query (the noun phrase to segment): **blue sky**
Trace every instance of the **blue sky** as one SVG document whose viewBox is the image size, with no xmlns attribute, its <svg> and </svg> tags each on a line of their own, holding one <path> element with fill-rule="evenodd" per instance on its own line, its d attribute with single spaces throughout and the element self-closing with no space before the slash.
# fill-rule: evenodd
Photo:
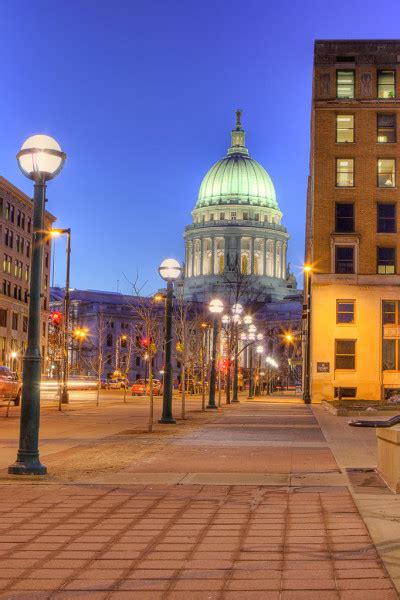
<svg viewBox="0 0 400 600">
<path fill-rule="evenodd" d="M 68 155 L 64 170 L 48 187 L 48 209 L 58 217 L 57 226 L 73 228 L 72 286 L 80 288 L 115 290 L 130 291 L 129 282 L 138 276 L 148 293 L 162 284 L 156 269 L 163 257 L 183 258 L 182 231 L 189 222 L 202 178 L 212 164 L 226 153 L 237 107 L 242 108 L 249 152 L 267 169 L 275 185 L 284 221 L 290 232 L 289 260 L 295 268 L 303 263 L 305 200 L 308 168 L 313 39 L 356 38 L 399 38 L 400 6 L 397 1 L 387 0 L 383 10 L 376 1 L 350 1 L 344 6 L 332 1 L 221 0 L 171 0 L 138 2 L 134 0 L 102 0 L 20 1 L 3 0 L 1 7 L 2 34 L 0 38 L 2 69 L 0 103 L 1 126 L 0 174 L 31 195 L 31 185 L 18 170 L 14 156 L 23 140 L 36 132 L 54 135 Z M 57 240 L 55 282 L 63 284 L 65 261 L 63 242 Z"/>
</svg>

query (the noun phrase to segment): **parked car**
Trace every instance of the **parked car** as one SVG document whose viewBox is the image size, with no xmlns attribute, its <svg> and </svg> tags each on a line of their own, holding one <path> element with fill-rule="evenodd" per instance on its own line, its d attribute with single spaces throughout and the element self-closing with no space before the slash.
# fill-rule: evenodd
<svg viewBox="0 0 400 600">
<path fill-rule="evenodd" d="M 100 385 L 101 389 L 108 389 L 109 385 L 109 380 L 105 378 L 101 378 L 100 381 Z"/>
<path fill-rule="evenodd" d="M 108 382 L 107 389 L 120 389 L 121 386 L 119 381 L 116 379 L 109 379 Z"/>
<path fill-rule="evenodd" d="M 131 391 L 132 389 L 132 396 L 139 395 L 147 395 L 150 393 L 150 389 L 149 380 L 139 379 L 132 385 Z M 162 392 L 162 386 L 161 381 L 157 379 L 153 379 L 153 395 L 160 395 Z"/>
<path fill-rule="evenodd" d="M 127 378 L 125 377 L 115 377 L 114 376 L 113 381 L 115 381 L 119 384 L 119 388 L 117 389 L 124 389 L 124 388 L 128 389 L 129 387 L 129 382 Z"/>
<path fill-rule="evenodd" d="M 13 372 L 8 368 L 4 366 L 0 366 L 0 400 L 13 401 L 14 405 L 17 406 L 20 404 L 22 384 L 21 380 L 17 373 Z"/>
</svg>

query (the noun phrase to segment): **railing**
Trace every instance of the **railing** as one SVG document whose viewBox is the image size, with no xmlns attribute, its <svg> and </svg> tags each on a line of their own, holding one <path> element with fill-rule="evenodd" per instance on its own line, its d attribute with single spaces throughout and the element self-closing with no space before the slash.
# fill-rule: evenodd
<svg viewBox="0 0 400 600">
<path fill-rule="evenodd" d="M 203 221 L 199 223 L 194 223 L 186 226 L 184 231 L 188 231 L 196 229 L 205 229 L 211 227 L 223 227 L 230 226 L 245 227 L 247 226 L 256 227 L 269 230 L 280 231 L 286 233 L 288 229 L 284 226 L 279 224 L 253 220 L 239 220 L 237 219 L 233 220 L 226 219 L 222 220 L 209 221 Z"/>
</svg>

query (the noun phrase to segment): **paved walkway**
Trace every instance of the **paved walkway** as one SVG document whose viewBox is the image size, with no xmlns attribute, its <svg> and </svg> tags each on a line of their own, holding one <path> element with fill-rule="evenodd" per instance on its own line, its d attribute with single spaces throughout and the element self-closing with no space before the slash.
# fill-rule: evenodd
<svg viewBox="0 0 400 600">
<path fill-rule="evenodd" d="M 189 422 L 164 429 L 163 434 L 150 436 L 131 429 L 123 429 L 108 436 L 47 456 L 45 461 L 53 474 L 43 482 L 22 482 L 3 475 L 0 509 L 0 598 L 36 600 L 51 599 L 123 600 L 128 599 L 263 600 L 392 600 L 398 597 L 348 489 L 346 477 L 340 469 L 311 408 L 303 405 L 252 401 L 225 408 L 219 413 L 191 413 Z M 116 450 L 127 454 L 127 460 L 112 469 L 91 469 L 93 455 L 107 463 L 107 454 Z M 73 469 L 81 457 L 82 464 L 74 481 L 64 486 L 62 478 L 69 463 Z"/>
</svg>

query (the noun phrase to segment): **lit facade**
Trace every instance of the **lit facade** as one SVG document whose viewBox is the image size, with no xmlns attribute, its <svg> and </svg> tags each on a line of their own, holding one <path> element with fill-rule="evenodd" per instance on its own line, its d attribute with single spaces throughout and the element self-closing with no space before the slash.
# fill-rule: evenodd
<svg viewBox="0 0 400 600">
<path fill-rule="evenodd" d="M 287 271 L 287 249 L 289 236 L 281 221 L 282 215 L 277 202 L 274 186 L 270 177 L 263 167 L 251 157 L 245 143 L 245 133 L 241 125 L 241 114 L 238 110 L 236 126 L 232 133 L 232 143 L 225 157 L 214 164 L 203 179 L 195 208 L 192 212 L 192 224 L 187 226 L 184 233 L 185 245 L 185 262 L 184 285 L 186 298 L 205 302 L 212 295 L 226 295 L 228 274 L 238 271 L 250 279 L 252 290 L 266 301 L 281 299 L 295 292 L 296 284 L 294 277 Z"/>
<path fill-rule="evenodd" d="M 311 141 L 310 175 L 307 212 L 306 261 L 312 264 L 311 357 L 311 395 L 314 402 L 334 398 L 339 386 L 343 391 L 343 397 L 380 400 L 400 387 L 399 251 L 398 190 L 399 176 L 398 123 L 400 116 L 400 41 L 376 41 L 317 41 L 315 45 Z"/>
<path fill-rule="evenodd" d="M 6 365 L 17 371 L 22 371 L 22 358 L 26 347 L 27 337 L 30 272 L 32 250 L 33 214 L 33 200 L 4 178 L 0 176 L 0 237 L 1 267 L 0 306 L 0 365 Z M 46 368 L 45 362 L 47 354 L 51 254 L 50 235 L 45 242 L 42 287 L 42 298 L 41 349 L 43 358 L 42 369 Z M 47 211 L 45 217 L 46 229 L 50 230 L 56 218 Z"/>
</svg>

